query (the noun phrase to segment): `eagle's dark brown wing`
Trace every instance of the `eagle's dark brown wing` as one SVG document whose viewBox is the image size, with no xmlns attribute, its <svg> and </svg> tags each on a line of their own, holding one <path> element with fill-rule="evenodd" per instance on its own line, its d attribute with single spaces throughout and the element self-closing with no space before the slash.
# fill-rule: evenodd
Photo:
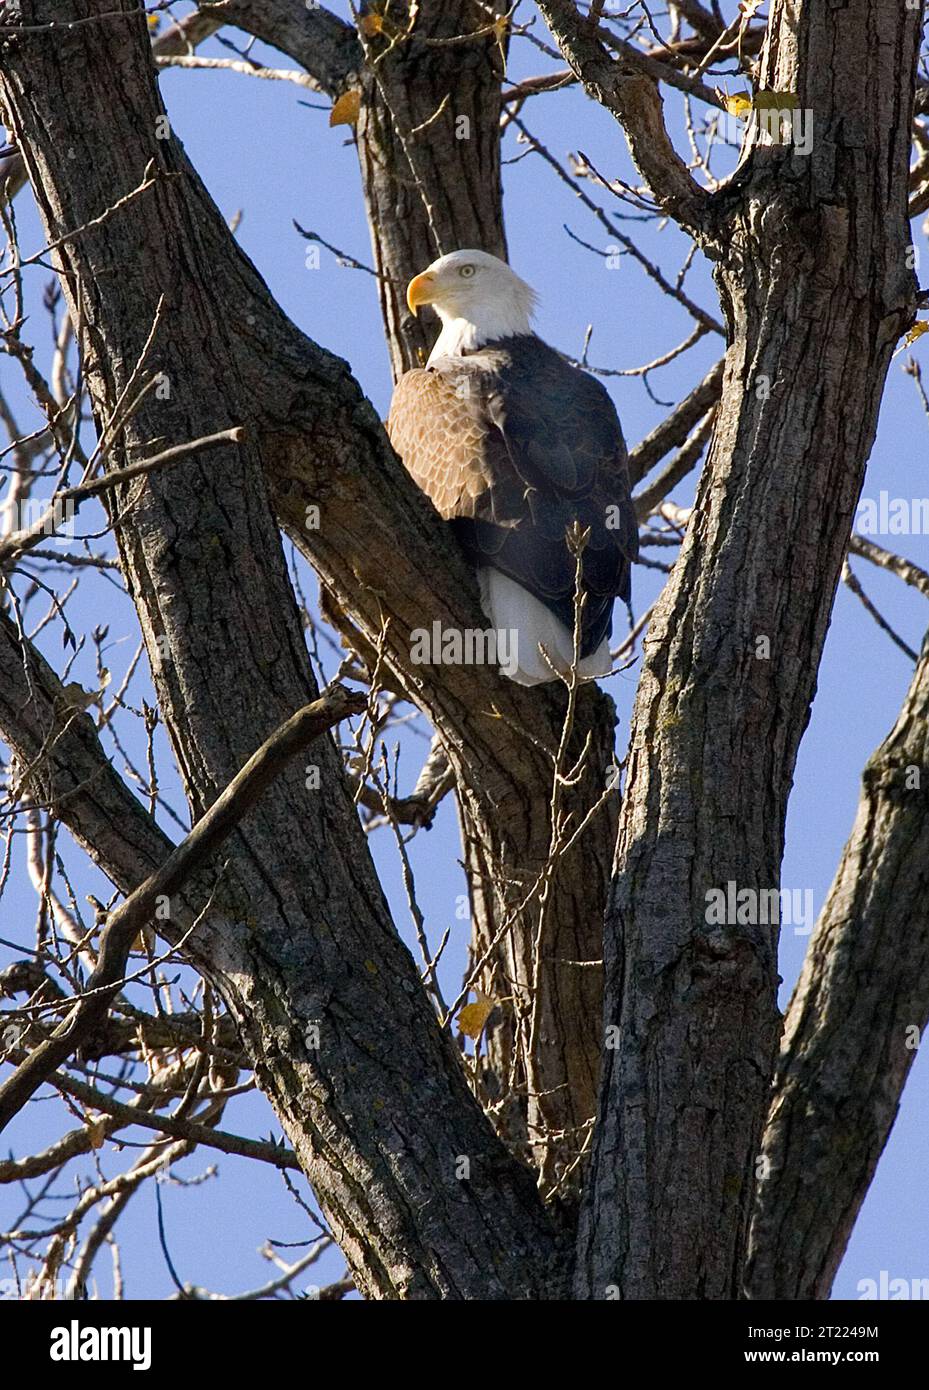
<svg viewBox="0 0 929 1390">
<path fill-rule="evenodd" d="M 473 563 L 501 570 L 540 600 L 572 631 L 575 563 L 564 536 L 573 521 L 591 529 L 582 567 L 586 593 L 582 655 L 590 654 L 609 632 L 614 597 L 630 597 L 630 567 L 638 551 L 637 527 L 631 502 L 626 450 L 618 417 L 608 394 L 596 379 L 574 367 L 534 336 L 521 336 L 495 343 L 466 356 L 442 358 L 427 368 L 406 373 L 396 387 L 388 423 L 389 434 L 408 471 L 445 518 L 451 520 Z"/>
</svg>

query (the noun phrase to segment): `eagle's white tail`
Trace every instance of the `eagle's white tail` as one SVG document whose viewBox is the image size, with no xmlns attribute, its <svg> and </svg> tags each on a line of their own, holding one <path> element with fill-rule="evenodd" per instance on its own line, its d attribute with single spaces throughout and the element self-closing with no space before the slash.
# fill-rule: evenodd
<svg viewBox="0 0 929 1390">
<path fill-rule="evenodd" d="M 538 649 L 541 642 L 557 670 L 568 671 L 573 658 L 573 634 L 550 610 L 523 587 L 499 571 L 489 568 L 478 570 L 482 607 L 493 628 L 507 634 L 510 662 L 504 669 L 505 673 L 520 684 L 533 685 L 557 679 Z M 612 667 L 608 638 L 594 652 L 581 660 L 578 667 L 580 676 L 590 679 L 608 674 Z"/>
</svg>

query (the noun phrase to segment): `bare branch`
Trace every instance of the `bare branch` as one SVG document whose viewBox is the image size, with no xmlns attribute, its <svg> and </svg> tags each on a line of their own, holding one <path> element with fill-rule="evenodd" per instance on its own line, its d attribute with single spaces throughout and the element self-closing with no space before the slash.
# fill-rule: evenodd
<svg viewBox="0 0 929 1390">
<path fill-rule="evenodd" d="M 842 572 L 842 580 L 859 601 L 881 631 L 887 634 L 895 645 L 914 663 L 918 660 L 918 655 L 896 631 L 879 610 L 867 594 L 852 570 L 846 557 Z"/>
<path fill-rule="evenodd" d="M 849 543 L 849 551 L 892 573 L 929 598 L 929 573 L 908 559 L 887 550 L 868 540 L 857 533 L 853 533 Z"/>
<path fill-rule="evenodd" d="M 78 506 L 86 499 L 104 494 L 110 489 L 178 462 L 191 456 L 225 443 L 241 443 L 245 438 L 245 429 L 237 426 L 179 445 L 170 447 L 149 458 L 110 472 L 102 478 L 59 490 L 53 498 L 46 513 L 30 528 L 13 534 L 0 544 L 0 564 L 33 548 L 53 532 L 55 519 L 62 505 L 73 503 Z"/>
<path fill-rule="evenodd" d="M 707 200 L 673 147 L 663 121 L 661 99 L 653 79 L 631 68 L 630 60 L 615 62 L 598 38 L 592 35 L 571 0 L 540 0 L 539 7 L 570 66 L 591 96 L 611 111 L 625 130 L 633 160 L 663 210 L 697 234 L 702 232 Z"/>
<path fill-rule="evenodd" d="M 320 83 L 305 72 L 263 67 L 240 61 L 230 59 L 208 58 L 189 55 L 156 56 L 156 65 L 160 68 L 179 68 L 191 70 L 222 70 L 263 80 L 280 81 L 290 83 L 318 92 L 324 91 Z"/>
<path fill-rule="evenodd" d="M 355 29 L 318 4 L 308 6 L 301 0 L 223 0 L 217 4 L 202 3 L 198 9 L 202 17 L 238 27 L 287 55 L 301 65 L 321 89 L 335 99 L 362 65 L 362 51 Z"/>
<path fill-rule="evenodd" d="M 685 445 L 655 480 L 633 498 L 639 523 L 644 521 L 658 504 L 697 464 L 711 438 L 715 409 L 711 409 L 693 432 Z"/>
<path fill-rule="evenodd" d="M 49 1075 L 70 1056 L 105 1014 L 110 1001 L 122 984 L 126 962 L 133 942 L 152 914 L 158 897 L 179 890 L 229 836 L 290 759 L 337 722 L 365 708 L 365 697 L 337 686 L 297 713 L 266 740 L 163 865 L 130 895 L 109 920 L 101 938 L 97 966 L 68 1018 L 32 1054 L 0 1088 L 0 1131 Z"/>
<path fill-rule="evenodd" d="M 855 822 L 817 925 L 786 1018 L 772 1106 L 767 1122 L 752 1230 L 748 1280 L 749 1296 L 758 1299 L 825 1299 L 897 1113 L 900 1097 L 929 1020 L 929 816 L 926 812 L 926 770 L 929 765 L 929 643 L 925 644 L 894 727 L 866 764 Z"/>
<path fill-rule="evenodd" d="M 634 486 L 673 448 L 681 445 L 697 423 L 712 407 L 719 398 L 722 383 L 724 362 L 720 360 L 711 369 L 704 378 L 651 433 L 630 450 L 629 457 L 630 478 Z"/>
<path fill-rule="evenodd" d="M 50 1079 L 60 1092 L 120 1122 L 121 1126 L 140 1125 L 179 1139 L 184 1139 L 228 1153 L 258 1159 L 280 1169 L 299 1170 L 300 1164 L 295 1154 L 287 1148 L 273 1142 L 252 1140 L 245 1137 L 214 1129 L 192 1120 L 160 1115 L 116 1100 L 104 1092 L 65 1073 L 55 1073 Z"/>
</svg>

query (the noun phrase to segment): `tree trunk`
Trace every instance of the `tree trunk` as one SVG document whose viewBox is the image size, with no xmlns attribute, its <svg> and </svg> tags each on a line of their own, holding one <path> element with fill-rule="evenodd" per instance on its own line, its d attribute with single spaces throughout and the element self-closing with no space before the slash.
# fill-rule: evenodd
<svg viewBox="0 0 929 1390">
<path fill-rule="evenodd" d="M 405 540 L 410 574 L 384 576 L 382 556 L 396 553 L 395 543 L 371 546 L 371 515 L 397 506 L 373 495 L 371 474 L 363 475 L 357 502 L 343 493 L 327 507 L 325 534 L 307 532 L 306 512 L 332 485 L 307 469 L 306 437 L 318 448 L 318 425 L 294 393 L 296 370 L 254 387 L 274 425 L 307 423 L 282 478 L 274 459 L 268 464 L 279 517 L 339 605 L 376 645 L 382 616 L 392 618 L 387 650 L 394 676 L 434 724 L 455 774 L 472 918 L 472 960 L 490 959 L 479 982 L 487 993 L 508 1000 L 492 1017 L 486 1037 L 488 1084 L 495 1095 L 515 1083 L 520 1097 L 497 1116 L 501 1131 L 554 1182 L 573 1166 L 595 1112 L 601 1048 L 602 967 L 602 924 L 620 797 L 612 795 L 576 845 L 559 859 L 539 931 L 540 909 L 518 907 L 550 857 L 553 766 L 565 703 L 563 690 L 514 691 L 477 669 L 464 698 L 443 677 L 433 691 L 423 689 L 423 668 L 412 668 L 392 589 L 413 588 L 420 612 L 409 617 L 410 627 L 431 626 L 421 573 L 441 592 L 439 566 L 449 568 L 448 548 L 433 566 Z M 396 41 L 407 25 L 403 6 L 391 6 L 388 31 L 362 42 L 352 28 L 320 9 L 305 14 L 300 0 L 232 0 L 221 10 L 227 20 L 281 49 L 306 68 L 334 100 L 348 89 L 361 91 L 361 109 L 356 135 L 384 323 L 395 376 L 423 361 L 435 339 L 435 318 L 414 319 L 405 306 L 405 284 L 439 254 L 471 245 L 505 257 L 500 175 L 501 48 L 485 9 L 468 0 L 421 3 L 410 40 Z M 611 699 L 590 688 L 577 704 L 574 756 L 590 740 L 589 773 L 564 793 L 563 808 L 577 827 L 606 786 L 613 755 L 615 712 Z M 283 363 L 281 324 L 261 305 L 255 317 L 268 320 L 262 358 Z M 359 580 L 376 592 L 378 620 L 359 612 Z M 486 619 L 472 604 L 472 616 L 445 617 L 444 627 L 484 626 Z M 577 1194 L 582 1168 L 578 1165 L 561 1195 Z M 503 736 L 502 720 L 523 731 Z M 444 42 L 473 33 L 468 43 Z"/>
<path fill-rule="evenodd" d="M 776 925 L 711 917 L 707 895 L 732 883 L 757 895 L 778 888 L 787 799 L 893 345 L 913 318 L 916 286 L 906 256 L 909 132 L 920 15 L 912 9 L 856 0 L 843 8 L 775 6 L 762 61 L 759 88 L 793 94 L 814 121 L 814 143 L 808 157 L 788 145 L 755 145 L 734 177 L 703 206 L 688 207 L 715 268 L 731 338 L 715 435 L 681 554 L 651 623 L 634 717 L 612 900 L 606 924 L 606 1019 L 618 1035 L 607 1047 L 599 1126 L 582 1226 L 577 1288 L 582 1297 L 600 1297 L 612 1285 L 626 1298 L 740 1298 L 748 1221 L 778 1033 Z"/>
<path fill-rule="evenodd" d="M 508 1156 L 468 1091 L 455 1049 L 438 1029 L 412 960 L 393 929 L 333 744 L 325 742 L 319 753 L 321 792 L 308 792 L 302 768 L 283 775 L 231 841 L 222 883 L 225 917 L 206 916 L 187 949 L 221 991 L 259 1080 L 289 1135 L 362 1292 L 378 1297 L 544 1297 L 558 1286 L 554 1238 L 527 1171 Z M 21 6 L 24 26 L 56 26 L 5 37 L 3 97 L 24 156 L 50 241 L 66 238 L 56 251 L 99 431 L 152 372 L 160 378 L 116 432 L 108 467 L 150 455 L 150 439 L 180 444 L 234 423 L 248 392 L 237 366 L 237 321 L 200 267 L 220 217 L 171 140 L 158 139 L 161 116 L 144 18 L 134 3 L 75 0 L 67 14 L 89 21 L 65 30 L 59 3 L 31 0 Z M 211 802 L 268 733 L 316 693 L 265 489 L 262 439 L 253 433 L 243 446 L 211 452 L 119 488 L 112 511 L 122 564 L 142 624 L 162 712 L 194 815 Z M 113 73 L 120 73 L 121 101 L 109 98 Z M 237 272 L 257 279 L 241 257 Z"/>
<path fill-rule="evenodd" d="M 704 194 L 669 146 L 652 81 L 611 58 L 569 0 L 539 0 L 569 63 L 621 122 L 656 198 L 713 257 L 730 335 L 714 441 L 681 554 L 652 622 L 636 707 L 606 934 L 606 1071 L 579 1232 L 575 1297 L 740 1299 L 756 1174 L 769 1174 L 757 1193 L 748 1296 L 824 1297 L 892 1116 L 925 1012 L 925 931 L 912 928 L 913 970 L 883 959 L 909 893 L 925 891 L 924 791 L 900 790 L 900 769 L 925 765 L 925 656 L 898 725 L 867 772 L 863 805 L 790 1013 L 775 1103 L 762 1141 L 778 1037 L 776 936 L 765 895 L 778 890 L 787 798 L 891 351 L 916 305 L 906 214 L 910 122 L 920 14 L 904 6 L 774 4 L 758 86 L 791 94 L 814 121 L 813 151 L 756 143 L 718 193 Z M 114 489 L 111 511 L 124 571 L 148 645 L 158 696 L 194 817 L 209 806 L 267 734 L 315 693 L 271 509 L 315 566 L 324 586 L 436 729 L 456 778 L 484 988 L 505 1000 L 490 1038 L 488 1085 L 517 1088 L 519 1113 L 494 1114 L 498 1128 L 542 1169 L 543 1192 L 574 1198 L 604 1032 L 599 1011 L 601 920 L 618 794 L 549 878 L 554 761 L 566 708 L 563 689 L 525 691 L 482 666 L 417 667 L 409 655 L 413 628 L 484 626 L 473 576 L 435 512 L 408 481 L 348 368 L 290 325 L 233 239 L 174 138 L 163 136 L 145 23 L 133 0 L 67 0 L 24 0 L 0 37 L 3 92 L 67 293 L 99 430 L 157 372 L 158 382 L 114 428 L 107 469 L 240 423 L 247 438 Z M 333 744 L 315 750 L 320 791 L 294 766 L 243 822 L 219 864 L 172 902 L 171 940 L 204 915 L 183 949 L 219 991 L 364 1294 L 388 1298 L 554 1298 L 566 1291 L 569 1227 L 546 1213 L 530 1171 L 509 1154 L 471 1096 L 448 1031 L 439 1030 L 412 960 L 393 929 Z M 329 93 L 360 88 L 359 148 L 395 371 L 429 345 L 402 313 L 404 279 L 452 242 L 500 248 L 497 47 L 488 34 L 462 46 L 433 43 L 482 20 L 464 5 L 422 4 L 414 37 L 364 49 L 351 27 L 296 0 L 230 0 L 220 13 L 299 57 Z M 0 725 L 34 786 L 125 893 L 164 858 L 168 841 L 109 766 L 88 717 L 71 713 L 59 682 L 8 620 L 0 620 Z M 591 687 L 581 692 L 567 766 L 589 739 L 587 773 L 561 797 L 574 829 L 605 786 L 613 742 L 613 702 Z M 869 960 L 896 1004 L 866 1049 L 879 992 L 860 985 Z M 741 915 L 709 910 L 729 885 L 750 895 Z M 834 1189 L 817 1213 L 809 1200 L 811 1175 Z M 452 116 L 471 116 L 473 143 L 457 142 Z"/>
<path fill-rule="evenodd" d="M 809 947 L 786 1019 L 774 1099 L 764 1138 L 764 1158 L 757 1191 L 747 1283 L 751 1297 L 769 1299 L 826 1299 L 850 1234 L 896 1116 L 903 1088 L 929 1017 L 929 812 L 926 781 L 929 767 L 929 646 L 927 642 L 894 728 L 866 764 L 855 823 Z"/>
</svg>

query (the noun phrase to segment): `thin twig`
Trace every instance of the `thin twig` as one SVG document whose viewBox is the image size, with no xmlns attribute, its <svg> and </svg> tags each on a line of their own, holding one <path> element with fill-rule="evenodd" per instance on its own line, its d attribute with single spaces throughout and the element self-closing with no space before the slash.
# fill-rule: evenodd
<svg viewBox="0 0 929 1390">
<path fill-rule="evenodd" d="M 158 897 L 178 891 L 197 870 L 206 863 L 296 753 L 348 715 L 361 713 L 367 704 L 364 696 L 337 686 L 293 715 L 263 743 L 164 864 L 130 895 L 111 917 L 101 938 L 97 965 L 84 994 L 76 1001 L 71 1015 L 44 1041 L 0 1088 L 0 1131 L 43 1083 L 105 1016 L 109 1002 L 122 985 L 125 967 L 133 941 L 152 915 Z"/>
</svg>

